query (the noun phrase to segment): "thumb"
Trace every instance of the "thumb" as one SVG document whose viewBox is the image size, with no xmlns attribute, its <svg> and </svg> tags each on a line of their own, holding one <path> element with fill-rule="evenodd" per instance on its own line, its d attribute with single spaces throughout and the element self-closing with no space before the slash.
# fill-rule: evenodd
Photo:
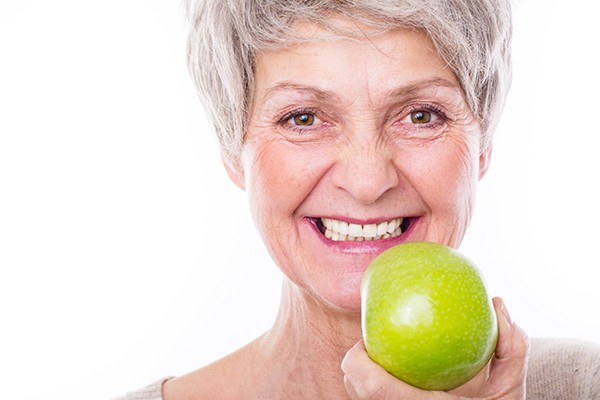
<svg viewBox="0 0 600 400">
<path fill-rule="evenodd" d="M 529 340 L 526 333 L 518 326 L 511 319 L 504 303 L 501 298 L 494 298 L 493 300 L 498 318 L 499 336 L 496 352 L 491 364 L 490 383 L 507 388 L 514 385 L 523 387 L 527 371 L 527 363 L 529 355 Z"/>
<path fill-rule="evenodd" d="M 367 353 L 362 339 L 346 354 L 342 363 L 342 369 L 344 373 L 344 383 L 348 393 L 353 400 L 399 400 L 406 399 L 417 400 L 426 398 L 429 399 L 438 399 L 442 392 L 427 392 L 407 384 L 397 379 L 380 366 L 371 360 Z"/>
</svg>

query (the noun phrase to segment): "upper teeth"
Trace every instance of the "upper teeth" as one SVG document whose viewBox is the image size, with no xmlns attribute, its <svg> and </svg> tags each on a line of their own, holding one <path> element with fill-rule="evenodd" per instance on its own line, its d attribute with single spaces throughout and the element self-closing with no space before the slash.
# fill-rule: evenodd
<svg viewBox="0 0 600 400">
<path fill-rule="evenodd" d="M 350 240 L 362 241 L 363 240 L 384 239 L 397 236 L 402 233 L 400 227 L 403 221 L 403 217 L 375 224 L 354 224 L 339 220 L 327 218 L 322 218 L 321 220 L 326 229 L 325 234 L 326 237 L 335 241 Z"/>
</svg>

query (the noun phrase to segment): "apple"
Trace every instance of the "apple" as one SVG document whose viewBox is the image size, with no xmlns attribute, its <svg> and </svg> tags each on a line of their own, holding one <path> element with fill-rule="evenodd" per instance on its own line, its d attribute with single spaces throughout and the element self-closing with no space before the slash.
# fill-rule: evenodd
<svg viewBox="0 0 600 400">
<path fill-rule="evenodd" d="M 483 280 L 476 266 L 459 252 L 441 244 L 425 242 L 411 242 L 395 246 L 387 250 L 374 259 L 365 272 L 361 287 L 362 327 L 365 346 L 370 358 L 399 379 L 414 386 L 428 390 L 448 390 L 458 387 L 472 378 L 485 366 L 494 352 L 498 336 L 496 316 Z"/>
</svg>

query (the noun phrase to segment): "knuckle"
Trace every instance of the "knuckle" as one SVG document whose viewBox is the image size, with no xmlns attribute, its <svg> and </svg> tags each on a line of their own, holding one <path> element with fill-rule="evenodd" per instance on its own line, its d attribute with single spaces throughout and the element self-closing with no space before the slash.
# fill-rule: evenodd
<svg viewBox="0 0 600 400">
<path fill-rule="evenodd" d="M 387 391 L 383 379 L 376 373 L 368 372 L 370 373 L 365 374 L 364 378 L 360 384 L 355 387 L 356 390 L 361 399 L 378 400 L 386 400 L 391 398 L 387 397 Z"/>
<path fill-rule="evenodd" d="M 530 340 L 526 332 L 521 328 L 517 326 L 518 334 L 518 340 L 516 340 L 516 344 L 515 349 L 516 353 L 520 355 L 522 358 L 527 359 L 529 355 L 530 351 Z"/>
</svg>

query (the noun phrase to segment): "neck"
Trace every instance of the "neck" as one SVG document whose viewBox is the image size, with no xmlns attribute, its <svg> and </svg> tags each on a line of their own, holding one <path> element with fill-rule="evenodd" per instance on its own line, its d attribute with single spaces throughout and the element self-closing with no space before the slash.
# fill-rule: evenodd
<svg viewBox="0 0 600 400">
<path fill-rule="evenodd" d="M 308 398 L 348 399 L 344 388 L 341 362 L 347 351 L 361 338 L 360 315 L 335 309 L 324 304 L 286 280 L 283 285 L 281 304 L 274 326 L 258 341 L 260 352 L 270 361 L 269 387 L 278 393 L 270 393 L 273 398 Z"/>
</svg>

